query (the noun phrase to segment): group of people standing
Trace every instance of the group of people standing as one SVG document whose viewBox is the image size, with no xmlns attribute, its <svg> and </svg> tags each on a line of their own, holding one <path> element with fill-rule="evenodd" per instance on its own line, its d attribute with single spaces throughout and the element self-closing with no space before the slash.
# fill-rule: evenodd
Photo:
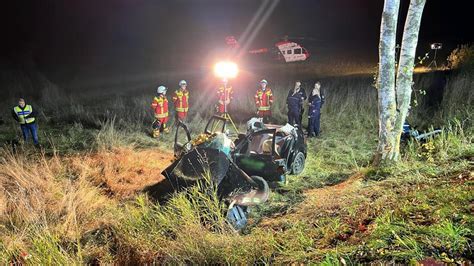
<svg viewBox="0 0 474 266">
<path fill-rule="evenodd" d="M 320 132 L 320 110 L 324 102 L 324 97 L 321 93 L 321 85 L 319 81 L 315 83 L 308 97 L 305 89 L 301 87 L 301 81 L 296 81 L 294 88 L 290 89 L 286 101 L 288 112 L 288 124 L 295 126 L 302 127 L 302 121 L 304 110 L 304 104 L 307 99 L 308 101 L 308 136 L 313 137 L 318 136 Z M 257 116 L 262 118 L 266 124 L 271 119 L 272 113 L 271 111 L 274 100 L 273 92 L 268 86 L 268 81 L 264 79 L 260 81 L 260 88 L 258 88 L 254 97 L 257 110 Z"/>
<path fill-rule="evenodd" d="M 164 86 L 159 86 L 157 89 L 157 96 L 155 96 L 151 105 L 154 111 L 155 120 L 152 125 L 153 129 L 153 137 L 158 138 L 161 132 L 168 133 L 169 129 L 167 125 L 169 118 L 169 111 L 168 100 L 166 96 L 167 88 Z M 172 100 L 174 105 L 176 117 L 176 121 L 184 121 L 188 115 L 189 107 L 189 92 L 187 88 L 187 83 L 184 79 L 179 82 L 179 88 L 173 93 Z"/>
<path fill-rule="evenodd" d="M 308 137 L 318 136 L 320 131 L 320 110 L 324 102 L 324 98 L 321 93 L 321 86 L 320 82 L 316 82 L 308 97 L 307 93 L 301 86 L 301 81 L 296 81 L 294 88 L 289 90 L 286 102 L 288 109 L 288 123 L 294 126 L 302 127 L 302 121 L 304 110 L 304 103 L 308 99 Z M 168 101 L 166 97 L 167 88 L 164 86 L 159 86 L 157 90 L 157 95 L 152 102 L 155 118 L 153 125 L 153 137 L 159 137 L 162 132 L 166 133 L 170 131 L 167 125 L 169 117 Z M 272 107 L 274 100 L 272 89 L 268 85 L 268 81 L 263 79 L 259 82 L 260 86 L 256 91 L 254 97 L 257 112 L 256 113 L 258 117 L 262 118 L 263 122 L 267 123 L 271 120 L 272 114 Z M 184 122 L 187 116 L 189 108 L 189 92 L 187 89 L 187 82 L 183 80 L 179 82 L 180 88 L 173 93 L 172 100 L 174 105 L 176 116 L 176 122 Z M 228 112 L 227 108 L 233 98 L 233 88 L 224 81 L 223 85 L 217 89 L 217 102 L 215 106 L 216 113 L 221 115 Z"/>
<path fill-rule="evenodd" d="M 314 86 L 310 92 L 308 97 L 305 89 L 301 87 L 301 81 L 296 81 L 294 88 L 290 89 L 286 101 L 288 112 L 288 122 L 290 125 L 302 127 L 302 121 L 304 110 L 304 104 L 307 99 L 308 101 L 308 137 L 314 137 L 319 135 L 320 131 L 320 120 L 321 108 L 324 102 L 324 97 L 321 91 L 321 84 L 319 81 L 314 84 Z M 268 81 L 264 79 L 260 81 L 260 88 L 258 88 L 254 97 L 257 110 L 257 115 L 262 118 L 265 123 L 271 119 L 272 113 L 271 111 L 274 99 L 272 90 L 268 86 Z"/>
<path fill-rule="evenodd" d="M 324 102 L 324 97 L 321 93 L 321 85 L 319 81 L 314 84 L 314 86 L 310 92 L 308 97 L 305 90 L 301 86 L 301 81 L 296 81 L 294 88 L 290 89 L 288 93 L 287 99 L 288 113 L 288 123 L 292 125 L 297 125 L 302 128 L 302 121 L 304 110 L 304 104 L 307 99 L 308 101 L 308 137 L 314 137 L 319 135 L 320 131 L 320 122 L 321 108 Z"/>
<path fill-rule="evenodd" d="M 304 108 L 304 102 L 308 99 L 308 137 L 318 136 L 320 131 L 320 109 L 325 100 L 320 91 L 321 86 L 319 82 L 316 82 L 308 97 L 305 90 L 301 86 L 301 82 L 297 81 L 293 89 L 289 91 L 286 102 L 288 107 L 288 123 L 292 125 L 297 125 L 301 127 Z M 37 111 L 22 98 L 19 98 L 18 105 L 13 108 L 12 113 L 13 118 L 20 124 L 24 140 L 32 139 L 35 145 L 39 144 L 38 140 L 37 125 L 36 121 Z M 155 96 L 151 105 L 154 111 L 153 133 L 153 137 L 159 137 L 162 132 L 169 133 L 168 123 L 169 119 L 169 104 L 166 95 L 168 89 L 164 86 L 157 87 L 157 95 Z M 266 79 L 260 80 L 260 86 L 256 91 L 254 97 L 257 114 L 265 123 L 269 122 L 272 116 L 272 107 L 274 100 L 272 91 Z M 176 117 L 176 122 L 184 122 L 188 114 L 189 108 L 189 93 L 186 80 L 180 80 L 178 89 L 173 92 L 172 99 Z M 226 108 L 230 103 L 233 98 L 233 89 L 225 83 L 217 91 L 217 96 L 216 113 L 223 114 L 227 112 Z"/>
</svg>

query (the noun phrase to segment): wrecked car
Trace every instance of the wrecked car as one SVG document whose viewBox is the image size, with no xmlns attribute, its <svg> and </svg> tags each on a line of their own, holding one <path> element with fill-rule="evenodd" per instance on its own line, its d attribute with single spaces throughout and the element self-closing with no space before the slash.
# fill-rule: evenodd
<svg viewBox="0 0 474 266">
<path fill-rule="evenodd" d="M 206 178 L 210 178 L 212 182 L 217 188 L 217 194 L 220 200 L 226 203 L 228 207 L 227 216 L 227 220 L 237 229 L 241 229 L 247 224 L 247 219 L 248 207 L 257 205 L 267 201 L 269 194 L 269 188 L 268 184 L 262 177 L 254 175 L 250 176 L 237 165 L 232 158 L 232 151 L 234 148 L 234 143 L 225 133 L 225 124 L 221 131 L 211 131 L 211 125 L 209 122 L 204 132 L 192 140 L 186 124 L 179 123 L 176 131 L 174 151 L 176 160 L 161 173 L 165 176 L 175 190 L 180 190 L 187 187 L 195 185 Z"/>
<path fill-rule="evenodd" d="M 262 177 L 269 182 L 286 182 L 286 174 L 299 174 L 304 170 L 307 153 L 307 147 L 303 131 L 299 128 L 287 124 L 283 126 L 269 124 L 265 124 L 258 118 L 252 118 L 247 124 L 247 134 L 237 140 L 233 155 L 235 162 L 240 168 L 250 175 L 257 175 Z"/>
<path fill-rule="evenodd" d="M 174 143 L 174 153 L 176 160 L 162 172 L 174 189 L 179 189 L 194 185 L 208 175 L 217 186 L 217 191 L 219 198 L 228 204 L 229 208 L 227 218 L 235 228 L 240 229 L 246 224 L 247 207 L 257 205 L 267 201 L 269 194 L 269 187 L 268 182 L 281 182 L 286 183 L 286 174 L 300 174 L 304 169 L 307 150 L 304 135 L 301 129 L 288 124 L 284 126 L 265 124 L 259 119 L 251 119 L 248 124 L 247 134 L 238 134 L 238 138 L 234 141 L 230 138 L 230 134 L 226 129 L 227 120 L 219 116 L 213 116 L 208 122 L 203 133 L 193 139 L 187 126 L 180 122 L 176 128 Z"/>
</svg>

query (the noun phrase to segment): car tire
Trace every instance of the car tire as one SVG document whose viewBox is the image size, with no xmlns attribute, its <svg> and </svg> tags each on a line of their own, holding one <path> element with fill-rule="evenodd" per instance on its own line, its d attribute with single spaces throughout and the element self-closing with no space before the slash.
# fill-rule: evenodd
<svg viewBox="0 0 474 266">
<path fill-rule="evenodd" d="M 299 173 L 303 172 L 305 165 L 305 156 L 303 152 L 298 152 L 294 158 L 292 163 L 291 166 L 291 174 L 296 175 L 301 174 Z"/>
</svg>

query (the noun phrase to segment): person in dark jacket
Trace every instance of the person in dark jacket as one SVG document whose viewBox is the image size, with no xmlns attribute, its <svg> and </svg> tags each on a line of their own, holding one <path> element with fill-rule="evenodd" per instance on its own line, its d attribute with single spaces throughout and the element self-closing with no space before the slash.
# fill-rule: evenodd
<svg viewBox="0 0 474 266">
<path fill-rule="evenodd" d="M 291 125 L 297 125 L 301 127 L 301 121 L 303 109 L 303 104 L 305 99 L 307 98 L 305 90 L 301 87 L 301 83 L 300 81 L 296 81 L 294 89 L 290 89 L 287 97 L 288 115 L 288 123 Z"/>
<path fill-rule="evenodd" d="M 36 121 L 37 111 L 31 105 L 27 104 L 23 98 L 19 98 L 18 105 L 13 108 L 12 112 L 12 116 L 20 125 L 25 142 L 28 141 L 30 134 L 32 138 L 35 145 L 39 144 L 38 140 L 37 127 Z"/>
<path fill-rule="evenodd" d="M 307 99 L 307 94 L 305 88 L 301 87 L 301 83 L 302 82 L 298 81 L 300 83 L 299 87 L 300 85 L 302 93 L 303 100 L 303 104 L 302 102 L 301 109 L 299 118 L 300 120 L 300 124 L 301 124 L 303 120 L 304 108 L 304 101 L 308 100 Z"/>
<path fill-rule="evenodd" d="M 320 132 L 320 120 L 321 108 L 324 103 L 324 97 L 321 93 L 321 86 L 320 81 L 316 82 L 312 91 L 310 94 L 308 101 L 309 106 L 308 117 L 308 136 L 313 137 L 318 136 Z"/>
</svg>

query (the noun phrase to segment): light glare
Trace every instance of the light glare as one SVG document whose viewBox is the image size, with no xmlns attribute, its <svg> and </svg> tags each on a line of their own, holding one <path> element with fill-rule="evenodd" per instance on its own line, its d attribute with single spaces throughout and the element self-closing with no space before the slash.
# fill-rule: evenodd
<svg viewBox="0 0 474 266">
<path fill-rule="evenodd" d="M 237 64 L 227 61 L 222 61 L 224 62 L 219 62 L 215 65 L 214 70 L 214 72 L 216 76 L 223 79 L 234 78 L 236 77 L 238 73 L 238 69 Z"/>
</svg>

